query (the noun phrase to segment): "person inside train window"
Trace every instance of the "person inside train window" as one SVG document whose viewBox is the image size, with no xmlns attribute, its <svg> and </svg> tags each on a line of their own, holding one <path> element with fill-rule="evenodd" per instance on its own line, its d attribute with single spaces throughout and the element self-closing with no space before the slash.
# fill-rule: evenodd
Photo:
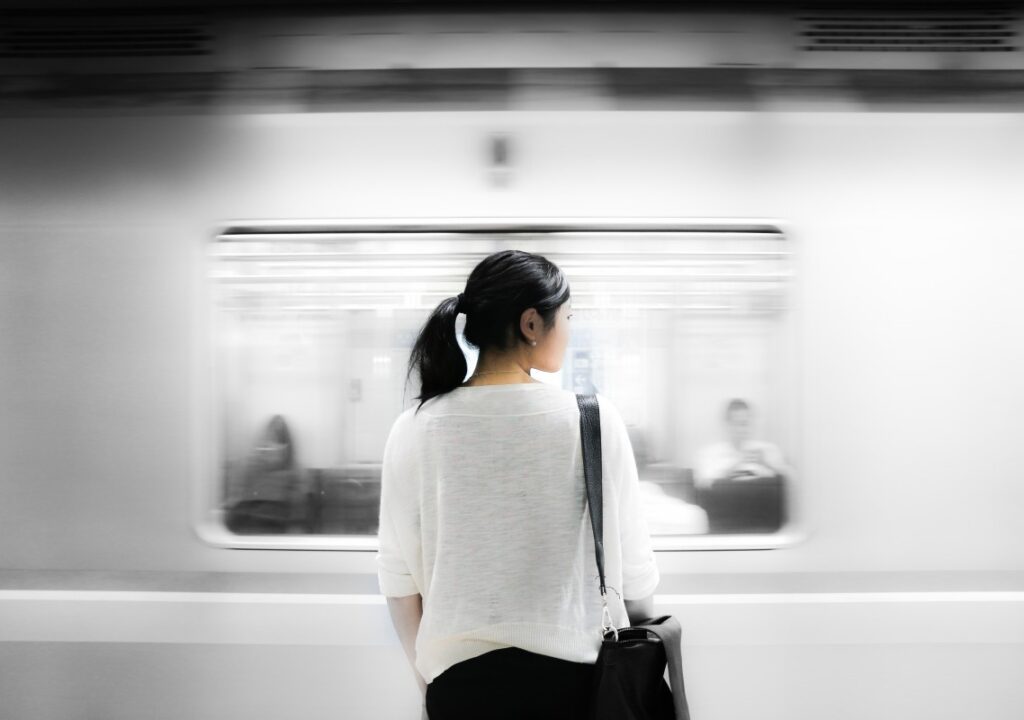
<svg viewBox="0 0 1024 720">
<path fill-rule="evenodd" d="M 780 476 L 788 474 L 782 451 L 773 443 L 752 439 L 752 412 L 749 404 L 744 399 L 733 399 L 728 403 L 725 413 L 725 424 L 728 438 L 703 449 L 699 454 L 695 470 L 695 482 L 698 487 L 708 487 L 718 480 L 732 480 L 739 481 Z"/>
<path fill-rule="evenodd" d="M 743 399 L 733 399 L 727 406 L 725 416 L 728 439 L 705 448 L 699 455 L 695 475 L 697 502 L 707 513 L 709 529 L 713 533 L 744 533 L 775 532 L 781 528 L 787 517 L 785 484 L 790 473 L 780 450 L 772 443 L 752 439 L 751 408 Z"/>
<path fill-rule="evenodd" d="M 463 292 L 440 303 L 423 326 L 410 355 L 409 372 L 417 371 L 421 387 L 419 401 L 394 421 L 384 449 L 377 570 L 398 636 L 419 683 L 430 719 L 515 717 L 572 719 L 586 717 L 593 670 L 601 642 L 602 608 L 582 472 L 577 401 L 574 393 L 535 380 L 530 371 L 558 372 L 569 340 L 570 286 L 560 269 L 542 256 L 510 249 L 487 256 L 472 270 Z M 652 595 L 661 580 L 642 510 L 637 470 L 623 418 L 609 399 L 599 394 L 604 475 L 604 545 L 609 609 L 616 628 L 654 616 Z M 479 361 L 471 377 L 456 338 L 456 316 L 465 313 L 465 341 L 480 349 Z"/>
<path fill-rule="evenodd" d="M 294 442 L 289 428 L 282 415 L 275 415 L 268 422 L 260 436 L 247 463 L 241 485 L 241 497 L 229 508 L 226 519 L 227 528 L 237 534 L 286 533 L 294 522 L 302 522 L 306 503 L 302 491 L 300 473 L 296 463 Z"/>
</svg>

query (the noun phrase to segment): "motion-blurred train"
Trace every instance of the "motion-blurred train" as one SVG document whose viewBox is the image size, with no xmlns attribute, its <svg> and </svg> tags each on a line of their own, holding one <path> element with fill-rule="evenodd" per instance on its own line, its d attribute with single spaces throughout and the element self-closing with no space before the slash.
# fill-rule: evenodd
<svg viewBox="0 0 1024 720">
<path fill-rule="evenodd" d="M 377 585 L 374 561 L 382 447 L 391 423 L 419 391 L 405 372 L 410 346 L 430 308 L 460 291 L 471 267 L 486 254 L 509 246 L 542 253 L 569 275 L 575 315 L 563 371 L 538 378 L 569 390 L 607 394 L 627 420 L 661 573 L 655 609 L 681 619 L 687 688 L 694 720 L 1024 718 L 1024 479 L 1019 450 L 1024 402 L 1024 222 L 1018 208 L 1024 187 L 1024 15 L 1018 6 L 903 4 L 899 9 L 826 3 L 796 9 L 767 2 L 728 8 L 644 6 L 477 12 L 456 6 L 322 5 L 307 10 L 159 2 L 94 12 L 81 5 L 26 9 L 4 0 L 0 53 L 0 719 L 420 718 L 421 700 Z"/>
</svg>

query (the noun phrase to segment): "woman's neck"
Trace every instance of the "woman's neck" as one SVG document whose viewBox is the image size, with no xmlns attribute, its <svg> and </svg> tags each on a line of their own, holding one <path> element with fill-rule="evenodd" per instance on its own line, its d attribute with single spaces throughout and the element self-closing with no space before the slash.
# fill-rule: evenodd
<svg viewBox="0 0 1024 720">
<path fill-rule="evenodd" d="M 472 375 L 464 384 L 468 386 L 531 383 L 539 382 L 530 375 L 529 366 L 523 359 L 509 355 L 481 357 Z"/>
</svg>

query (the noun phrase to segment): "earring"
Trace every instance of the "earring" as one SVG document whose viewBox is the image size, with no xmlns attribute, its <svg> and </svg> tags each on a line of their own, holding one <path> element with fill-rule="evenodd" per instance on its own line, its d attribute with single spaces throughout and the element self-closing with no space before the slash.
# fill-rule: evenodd
<svg viewBox="0 0 1024 720">
<path fill-rule="evenodd" d="M 536 341 L 532 341 L 531 344 L 532 346 L 536 346 L 537 344 L 537 342 Z"/>
</svg>

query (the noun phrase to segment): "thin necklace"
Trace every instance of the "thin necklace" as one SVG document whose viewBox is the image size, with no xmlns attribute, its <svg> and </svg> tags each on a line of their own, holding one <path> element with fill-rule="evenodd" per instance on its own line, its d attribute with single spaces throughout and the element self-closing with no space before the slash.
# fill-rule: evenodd
<svg viewBox="0 0 1024 720">
<path fill-rule="evenodd" d="M 516 371 L 492 371 L 474 372 L 471 377 L 475 377 L 480 375 L 501 374 L 511 374 L 526 373 L 520 369 Z"/>
</svg>

